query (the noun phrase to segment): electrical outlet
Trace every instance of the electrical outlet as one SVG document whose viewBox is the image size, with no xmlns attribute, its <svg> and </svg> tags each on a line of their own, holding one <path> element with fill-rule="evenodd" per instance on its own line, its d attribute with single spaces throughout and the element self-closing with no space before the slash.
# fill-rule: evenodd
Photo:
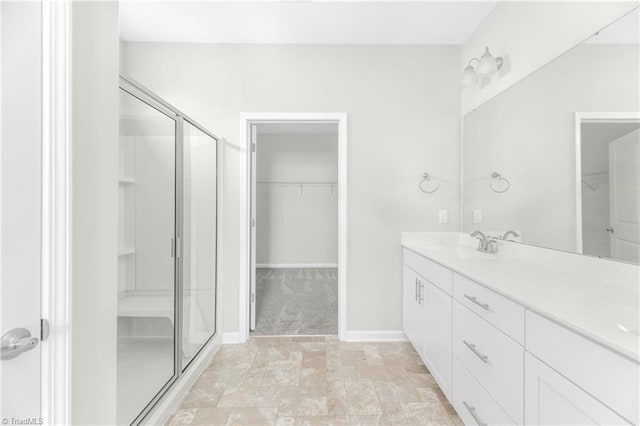
<svg viewBox="0 0 640 426">
<path fill-rule="evenodd" d="M 474 210 L 473 211 L 473 223 L 480 224 L 478 223 L 482 223 L 482 210 L 476 209 Z"/>
<path fill-rule="evenodd" d="M 438 215 L 440 224 L 446 224 L 449 222 L 448 217 L 448 210 L 439 210 Z"/>
</svg>

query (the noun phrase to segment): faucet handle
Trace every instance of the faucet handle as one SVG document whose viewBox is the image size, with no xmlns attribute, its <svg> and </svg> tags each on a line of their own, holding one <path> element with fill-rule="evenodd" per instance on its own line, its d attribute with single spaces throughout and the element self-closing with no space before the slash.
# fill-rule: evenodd
<svg viewBox="0 0 640 426">
<path fill-rule="evenodd" d="M 498 243 L 497 238 L 493 237 L 489 237 L 491 238 L 488 238 L 486 252 L 489 253 L 493 253 L 491 254 L 497 253 L 498 245 Z"/>
</svg>

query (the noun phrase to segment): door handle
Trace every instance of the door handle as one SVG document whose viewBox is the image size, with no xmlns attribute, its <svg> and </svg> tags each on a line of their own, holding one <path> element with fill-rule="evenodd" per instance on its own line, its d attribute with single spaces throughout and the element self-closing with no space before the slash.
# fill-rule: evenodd
<svg viewBox="0 0 640 426">
<path fill-rule="evenodd" d="M 605 229 L 607 230 L 606 231 L 612 234 L 614 233 L 614 229 L 615 228 L 609 227 Z"/>
<path fill-rule="evenodd" d="M 463 342 L 477 357 L 485 363 L 488 363 L 488 356 L 481 353 L 477 350 L 475 344 L 468 343 L 465 339 Z"/>
<path fill-rule="evenodd" d="M 481 421 L 477 415 L 475 407 L 474 407 L 470 405 L 465 401 L 463 401 L 463 403 L 465 407 L 476 422 L 479 426 L 486 426 L 487 424 Z"/>
<path fill-rule="evenodd" d="M 486 310 L 489 310 L 489 305 L 484 303 L 479 302 L 478 299 L 474 296 L 470 296 L 466 294 L 464 294 L 465 299 L 466 298 L 477 305 Z"/>
<path fill-rule="evenodd" d="M 38 344 L 39 340 L 37 337 L 32 337 L 29 331 L 24 328 L 15 328 L 4 334 L 0 340 L 0 359 L 5 360 L 13 359 L 19 355 L 32 349 Z"/>
</svg>

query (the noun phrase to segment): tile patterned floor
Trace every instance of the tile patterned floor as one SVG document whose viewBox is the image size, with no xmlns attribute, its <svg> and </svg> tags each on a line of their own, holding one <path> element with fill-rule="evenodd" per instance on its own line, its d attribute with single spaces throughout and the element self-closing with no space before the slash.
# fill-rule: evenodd
<svg viewBox="0 0 640 426">
<path fill-rule="evenodd" d="M 336 336 L 312 336 L 308 337 L 252 337 L 247 344 L 223 346 L 203 374 L 193 386 L 176 413 L 168 421 L 168 425 L 461 425 L 462 423 L 409 343 L 340 343 Z"/>
</svg>

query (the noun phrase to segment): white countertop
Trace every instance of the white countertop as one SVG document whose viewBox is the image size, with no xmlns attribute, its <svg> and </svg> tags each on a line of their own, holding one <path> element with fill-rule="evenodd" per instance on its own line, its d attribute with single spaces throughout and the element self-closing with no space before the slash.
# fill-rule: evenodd
<svg viewBox="0 0 640 426">
<path fill-rule="evenodd" d="M 640 267 L 634 265 L 509 242 L 499 242 L 498 254 L 487 254 L 476 251 L 477 240 L 463 233 L 402 233 L 402 246 L 428 258 L 513 300 L 530 310 L 540 314 L 623 355 L 636 361 L 640 361 Z"/>
</svg>

